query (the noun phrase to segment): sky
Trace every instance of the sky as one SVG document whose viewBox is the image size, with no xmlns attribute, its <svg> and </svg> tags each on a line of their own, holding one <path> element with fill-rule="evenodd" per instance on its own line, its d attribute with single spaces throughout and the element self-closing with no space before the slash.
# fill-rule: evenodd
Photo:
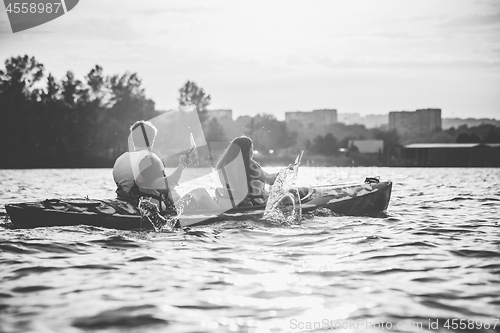
<svg viewBox="0 0 500 333">
<path fill-rule="evenodd" d="M 80 80 L 97 64 L 103 67 L 106 75 L 122 74 L 127 71 L 137 73 L 142 80 L 148 96 L 156 102 L 157 109 L 164 110 L 176 108 L 179 88 L 188 80 L 194 81 L 212 96 L 211 109 L 233 109 L 233 117 L 269 113 L 282 120 L 286 111 L 307 111 L 326 108 L 337 109 L 339 113 L 385 114 L 391 111 L 414 110 L 422 108 L 441 108 L 443 117 L 500 118 L 500 0 L 367 0 L 249 1 L 81 0 L 73 10 L 55 20 L 23 32 L 12 33 L 4 6 L 0 10 L 0 58 L 2 62 L 8 57 L 29 54 L 45 65 L 46 71 L 60 79 L 70 69 Z"/>
</svg>

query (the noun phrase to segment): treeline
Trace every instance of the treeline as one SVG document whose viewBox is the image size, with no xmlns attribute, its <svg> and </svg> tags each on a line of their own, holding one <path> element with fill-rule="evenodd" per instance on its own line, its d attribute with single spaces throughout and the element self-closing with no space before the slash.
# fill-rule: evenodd
<svg viewBox="0 0 500 333">
<path fill-rule="evenodd" d="M 134 73 L 127 73 L 120 75 L 105 75 L 102 67 L 95 65 L 82 80 L 77 79 L 71 71 L 67 72 L 63 79 L 58 80 L 51 74 L 46 75 L 46 68 L 33 57 L 19 56 L 5 60 L 5 70 L 0 70 L 0 135 L 2 150 L 0 161 L 0 168 L 55 167 L 92 167 L 109 166 L 119 154 L 127 150 L 127 140 L 130 125 L 136 120 L 152 118 L 159 114 L 155 109 L 155 103 L 146 97 L 140 78 Z"/>
<path fill-rule="evenodd" d="M 471 127 L 470 128 L 466 125 L 462 125 L 456 129 L 453 127 L 447 130 L 446 132 L 455 137 L 455 143 L 500 143 L 500 127 L 495 127 L 494 125 L 486 124 L 477 126 Z"/>
<path fill-rule="evenodd" d="M 129 127 L 137 120 L 148 120 L 161 115 L 163 111 L 156 110 L 154 101 L 147 97 L 140 78 L 136 73 L 106 75 L 102 67 L 97 65 L 93 68 L 80 80 L 69 70 L 61 80 L 56 79 L 51 73 L 46 74 L 46 67 L 32 56 L 11 57 L 5 61 L 5 69 L 0 71 L 0 135 L 2 150 L 0 168 L 50 168 L 111 167 L 118 156 L 128 150 Z M 208 121 L 207 107 L 210 103 L 210 96 L 193 82 L 187 81 L 179 90 L 179 109 L 197 112 L 208 141 L 223 141 L 227 139 L 220 125 L 216 120 Z"/>
<path fill-rule="evenodd" d="M 456 128 L 453 127 L 446 130 L 438 130 L 428 133 L 416 133 L 418 132 L 400 134 L 394 130 L 386 130 L 379 128 L 374 128 L 368 129 L 363 125 L 346 125 L 342 123 L 338 123 L 331 126 L 330 132 L 323 135 L 318 135 L 311 140 L 307 140 L 305 147 L 310 153 L 314 153 L 326 156 L 335 156 L 357 148 L 349 146 L 349 140 L 364 140 L 368 139 L 381 140 L 384 142 L 384 152 L 388 152 L 392 148 L 412 143 L 500 143 L 500 128 L 490 124 L 484 124 L 477 126 L 470 127 L 463 125 Z"/>
<path fill-rule="evenodd" d="M 469 127 L 466 125 L 462 125 L 456 128 L 454 127 L 444 130 L 439 129 L 429 133 L 407 133 L 400 136 L 400 144 L 419 143 L 500 143 L 500 127 L 490 124 L 481 124 L 481 125 Z"/>
</svg>

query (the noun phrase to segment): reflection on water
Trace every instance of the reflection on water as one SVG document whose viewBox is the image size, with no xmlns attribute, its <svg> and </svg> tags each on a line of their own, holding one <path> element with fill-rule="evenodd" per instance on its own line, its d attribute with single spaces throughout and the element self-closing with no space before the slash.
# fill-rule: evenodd
<svg viewBox="0 0 500 333">
<path fill-rule="evenodd" d="M 336 328 L 351 324 L 351 331 L 389 331 L 383 323 L 408 325 L 395 331 L 418 331 L 414 323 L 422 323 L 426 329 L 431 319 L 444 332 L 447 319 L 460 318 L 473 321 L 474 325 L 494 323 L 500 312 L 500 231 L 498 223 L 500 195 L 500 169 L 315 168 L 300 168 L 298 185 L 363 181 L 365 177 L 379 175 L 394 182 L 392 200 L 385 218 L 321 216 L 307 216 L 301 225 L 283 227 L 261 221 L 235 221 L 170 233 L 120 231 L 87 226 L 43 228 L 28 230 L 0 229 L 0 332 L 75 332 L 88 331 L 119 332 L 203 332 L 207 331 L 284 332 Z M 115 196 L 110 169 L 89 170 L 0 170 L 0 213 L 4 214 L 3 203 L 36 199 L 83 196 L 102 198 Z M 192 188 L 204 185 L 212 191 L 217 185 L 209 180 L 199 180 Z"/>
</svg>

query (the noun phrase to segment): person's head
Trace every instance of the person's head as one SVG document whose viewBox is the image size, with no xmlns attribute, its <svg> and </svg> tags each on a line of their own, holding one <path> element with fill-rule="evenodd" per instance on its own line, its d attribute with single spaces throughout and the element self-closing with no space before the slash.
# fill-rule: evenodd
<svg viewBox="0 0 500 333">
<path fill-rule="evenodd" d="M 239 147 L 245 162 L 247 158 L 248 160 L 252 159 L 253 155 L 253 144 L 252 139 L 246 136 L 241 136 L 236 138 L 231 142 L 231 145 L 235 145 Z"/>
<path fill-rule="evenodd" d="M 250 137 L 245 136 L 241 136 L 234 139 L 226 150 L 221 156 L 219 160 L 216 165 L 216 169 L 220 169 L 233 161 L 240 153 L 243 159 L 246 173 L 248 178 L 251 170 L 250 165 L 253 155 L 253 143 Z"/>
<path fill-rule="evenodd" d="M 136 149 L 143 149 L 152 148 L 155 139 L 157 134 L 157 128 L 150 122 L 141 120 L 134 123 L 130 128 L 131 135 L 133 144 Z"/>
</svg>

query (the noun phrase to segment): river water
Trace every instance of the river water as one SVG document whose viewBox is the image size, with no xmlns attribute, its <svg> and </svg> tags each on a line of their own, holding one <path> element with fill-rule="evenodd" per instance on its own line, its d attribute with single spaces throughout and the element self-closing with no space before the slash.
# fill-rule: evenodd
<svg viewBox="0 0 500 333">
<path fill-rule="evenodd" d="M 336 329 L 353 332 L 406 331 L 500 331 L 500 169 L 350 168 L 303 168 L 299 172 L 298 185 L 338 183 L 354 181 L 361 182 L 369 175 L 393 180 L 393 193 L 386 217 L 380 218 L 327 216 L 306 216 L 300 225 L 280 227 L 257 221 L 229 222 L 172 233 L 157 233 L 150 231 L 123 231 L 84 226 L 12 230 L 0 226 L 0 332 L 292 332 Z M 5 218 L 4 204 L 50 198 L 84 196 L 103 198 L 115 196 L 110 169 L 84 169 L 80 170 L 0 170 L 0 218 Z M 215 185 L 208 182 L 203 185 L 212 189 Z"/>
</svg>

